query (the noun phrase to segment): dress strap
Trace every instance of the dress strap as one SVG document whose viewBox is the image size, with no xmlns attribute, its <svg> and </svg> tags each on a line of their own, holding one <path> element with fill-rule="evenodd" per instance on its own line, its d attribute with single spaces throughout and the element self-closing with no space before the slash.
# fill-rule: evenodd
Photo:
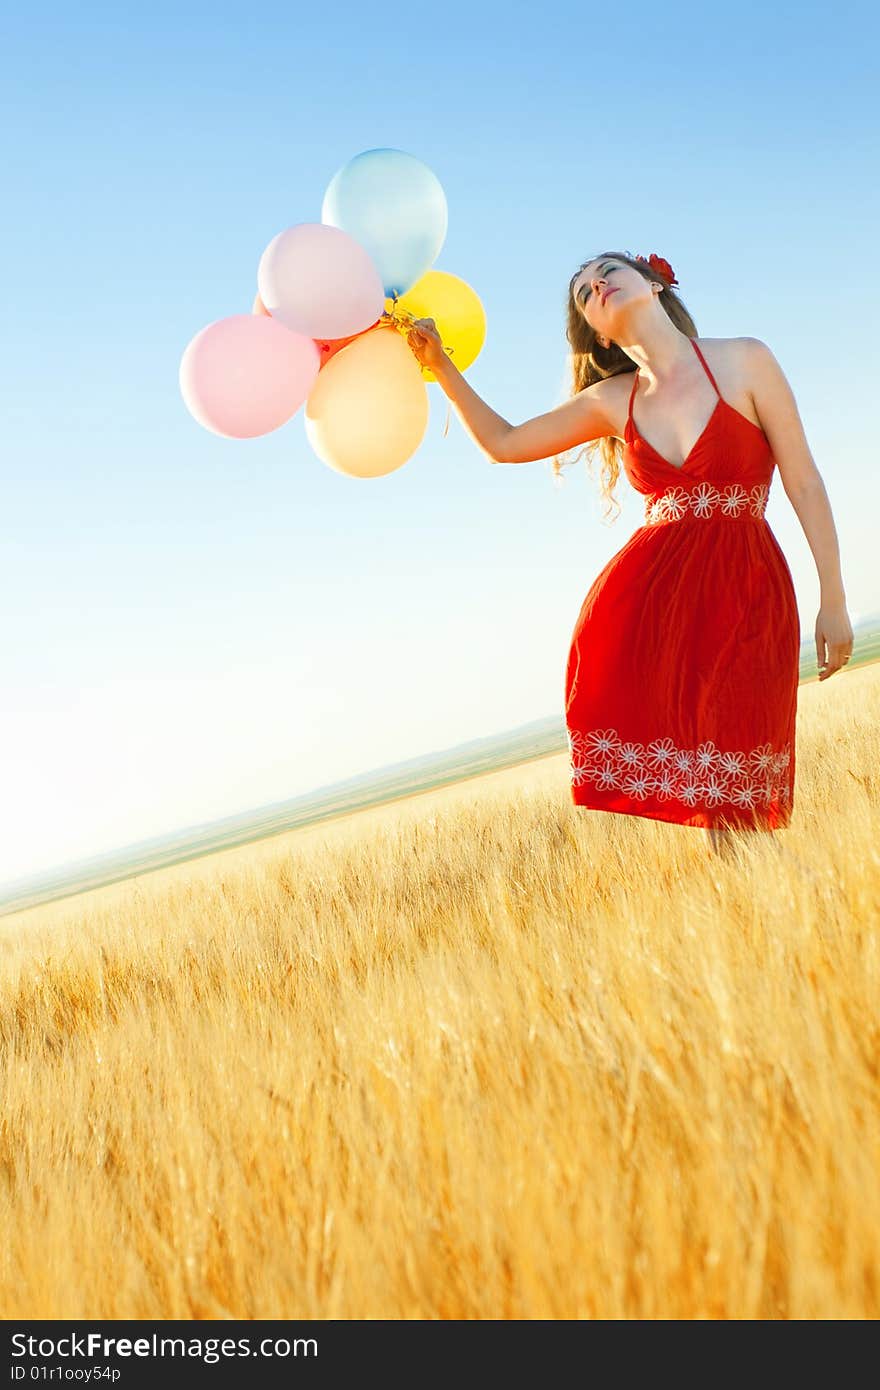
<svg viewBox="0 0 880 1390">
<path fill-rule="evenodd" d="M 632 424 L 632 409 L 635 392 L 639 381 L 639 370 L 637 367 L 633 373 L 633 384 L 630 395 L 629 401 L 627 423 Z"/>
<path fill-rule="evenodd" d="M 715 380 L 695 339 L 689 338 L 719 398 L 723 398 Z M 629 400 L 627 424 L 633 424 L 632 412 L 634 397 L 640 378 L 640 372 L 638 366 L 633 373 L 633 383 Z"/>
<path fill-rule="evenodd" d="M 690 340 L 705 369 L 706 372 L 719 398 L 721 398 L 721 394 L 716 382 L 706 362 L 704 357 L 695 340 L 692 337 Z"/>
</svg>

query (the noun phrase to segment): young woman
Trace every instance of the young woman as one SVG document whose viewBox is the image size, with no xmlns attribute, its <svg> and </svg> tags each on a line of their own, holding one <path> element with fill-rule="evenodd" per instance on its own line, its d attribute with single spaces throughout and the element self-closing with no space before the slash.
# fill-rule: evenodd
<svg viewBox="0 0 880 1390">
<path fill-rule="evenodd" d="M 432 318 L 414 321 L 407 338 L 415 357 L 432 370 L 472 438 L 494 463 L 521 463 L 555 456 L 577 445 L 597 441 L 604 461 L 603 496 L 610 501 L 621 461 L 628 480 L 645 498 L 645 522 L 607 563 L 586 595 L 572 636 L 564 690 L 573 801 L 576 805 L 704 828 L 713 849 L 723 849 L 729 829 L 774 830 L 789 825 L 793 805 L 799 644 L 798 611 L 789 567 L 764 514 L 774 466 L 801 523 L 817 564 L 822 600 L 814 632 L 822 680 L 841 668 L 853 652 L 853 632 L 846 608 L 836 531 L 824 484 L 811 455 L 791 388 L 771 350 L 757 338 L 697 339 L 695 324 L 673 286 L 678 283 L 667 261 L 612 252 L 584 262 L 569 284 L 567 338 L 572 349 L 573 397 L 555 409 L 514 427 L 475 393 L 445 352 Z"/>
</svg>

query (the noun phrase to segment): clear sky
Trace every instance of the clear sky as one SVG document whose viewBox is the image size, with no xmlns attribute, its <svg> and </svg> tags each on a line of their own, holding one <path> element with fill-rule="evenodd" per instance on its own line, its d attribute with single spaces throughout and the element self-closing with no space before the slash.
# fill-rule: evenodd
<svg viewBox="0 0 880 1390">
<path fill-rule="evenodd" d="M 876 100 L 878 21 L 872 4 L 567 4 L 261 4 L 50 4 L 6 17 L 0 54 L 4 173 L 0 614 L 2 618 L 0 883 L 549 715 L 562 715 L 566 652 L 582 600 L 597 572 L 641 522 L 641 502 L 621 478 L 622 517 L 603 526 L 596 484 L 582 461 L 554 488 L 549 463 L 493 467 L 466 434 L 434 382 L 426 441 L 402 469 L 372 482 L 343 478 L 310 452 L 301 411 L 277 432 L 248 442 L 219 439 L 192 420 L 179 394 L 178 367 L 187 342 L 210 321 L 251 309 L 262 250 L 286 226 L 320 219 L 324 189 L 338 169 L 362 150 L 388 145 L 416 155 L 435 171 L 448 197 L 449 231 L 434 267 L 459 275 L 479 293 L 488 317 L 487 340 L 467 379 L 512 424 L 557 405 L 566 394 L 565 289 L 580 262 L 608 248 L 667 257 L 702 337 L 751 335 L 769 343 L 790 380 L 835 513 L 851 620 L 880 607 L 877 558 L 878 114 Z M 766 514 L 794 573 L 804 635 L 812 638 L 820 593 L 812 555 L 777 474 Z"/>
</svg>

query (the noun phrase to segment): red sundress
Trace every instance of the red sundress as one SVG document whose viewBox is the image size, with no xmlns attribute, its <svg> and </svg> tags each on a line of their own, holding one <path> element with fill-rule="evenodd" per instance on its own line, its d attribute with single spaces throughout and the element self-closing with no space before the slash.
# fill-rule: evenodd
<svg viewBox="0 0 880 1390">
<path fill-rule="evenodd" d="M 564 682 L 572 802 L 580 806 L 706 828 L 713 826 L 772 830 L 789 825 L 793 806 L 800 625 L 791 569 L 764 515 L 775 460 L 764 432 L 724 400 L 696 342 L 690 339 L 719 398 L 704 429 L 680 467 L 667 461 L 637 432 L 632 411 L 640 374 L 635 370 L 624 437 L 624 470 L 632 486 L 645 497 L 645 521 L 599 573 L 585 598 L 573 634 Z"/>
</svg>

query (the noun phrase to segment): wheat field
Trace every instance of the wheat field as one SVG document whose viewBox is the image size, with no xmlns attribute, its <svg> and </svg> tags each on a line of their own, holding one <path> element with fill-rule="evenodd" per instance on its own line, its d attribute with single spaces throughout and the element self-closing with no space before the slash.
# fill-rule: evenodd
<svg viewBox="0 0 880 1390">
<path fill-rule="evenodd" d="M 563 754 L 0 919 L 2 1315 L 5 1319 L 318 1319 L 875 1318 L 880 1312 L 880 665 L 800 688 L 794 823 L 782 833 L 737 836 L 732 857 L 711 855 L 704 831 L 574 808 Z"/>
</svg>

